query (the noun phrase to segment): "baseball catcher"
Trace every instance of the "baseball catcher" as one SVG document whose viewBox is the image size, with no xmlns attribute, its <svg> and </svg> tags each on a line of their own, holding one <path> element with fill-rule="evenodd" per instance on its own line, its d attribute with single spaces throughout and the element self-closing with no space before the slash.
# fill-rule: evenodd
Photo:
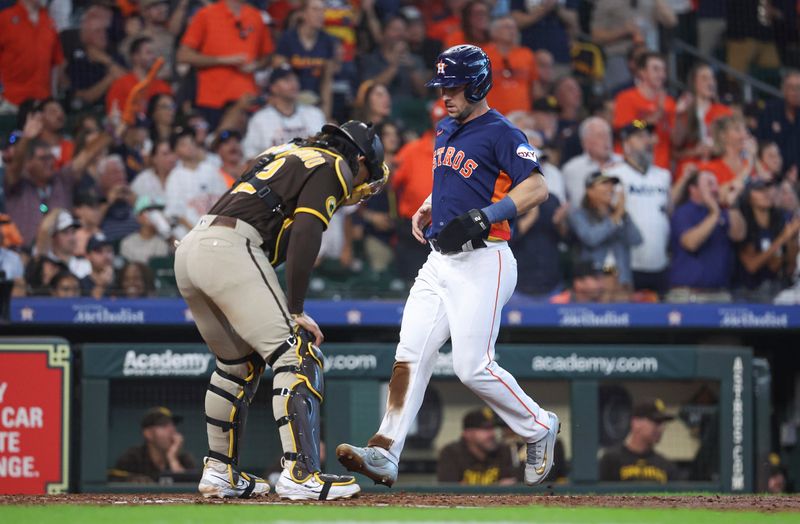
<svg viewBox="0 0 800 524">
<path fill-rule="evenodd" d="M 354 204 L 380 191 L 388 176 L 383 146 L 371 126 L 352 120 L 340 126 L 324 125 L 320 134 L 269 149 L 260 155 L 254 168 L 245 173 L 182 240 L 176 252 L 175 267 L 178 288 L 189 306 L 199 331 L 216 357 L 216 367 L 206 393 L 205 404 L 209 449 L 198 490 L 206 497 L 253 497 L 269 493 L 269 485 L 262 479 L 240 470 L 238 462 L 249 407 L 266 366 L 273 370 L 272 405 L 283 448 L 283 469 L 275 490 L 280 497 L 295 500 L 318 500 L 348 498 L 361 491 L 353 477 L 322 474 L 320 463 L 320 406 L 324 398 L 323 355 L 318 347 L 324 338 L 316 322 L 302 311 L 310 274 L 320 247 L 321 237 L 333 214 L 343 205 Z M 281 289 L 273 267 L 286 263 L 286 293 Z"/>
</svg>

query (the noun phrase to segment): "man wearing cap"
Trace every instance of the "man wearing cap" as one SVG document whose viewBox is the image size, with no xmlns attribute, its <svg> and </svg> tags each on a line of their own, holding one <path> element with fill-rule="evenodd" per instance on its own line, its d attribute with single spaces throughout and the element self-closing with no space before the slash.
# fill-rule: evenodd
<svg viewBox="0 0 800 524">
<path fill-rule="evenodd" d="M 40 255 L 45 255 L 56 262 L 60 262 L 69 268 L 69 270 L 79 278 L 83 278 L 91 272 L 90 263 L 84 258 L 76 256 L 77 246 L 76 231 L 81 227 L 81 223 L 71 214 L 67 210 L 60 209 L 52 211 L 57 213 L 50 230 L 49 249 L 46 244 L 38 243 L 36 249 Z"/>
<path fill-rule="evenodd" d="M 322 111 L 316 107 L 296 102 L 300 91 L 300 85 L 297 74 L 287 62 L 274 68 L 269 77 L 268 87 L 269 95 L 268 104 L 253 115 L 248 124 L 247 131 L 242 145 L 246 159 L 254 158 L 266 149 L 287 142 L 293 138 L 309 136 L 319 131 L 325 122 L 325 117 Z"/>
<path fill-rule="evenodd" d="M 633 273 L 633 285 L 635 290 L 650 290 L 662 295 L 668 290 L 668 272 L 669 214 L 673 205 L 670 198 L 671 184 L 670 172 L 653 164 L 654 142 L 653 127 L 644 121 L 634 120 L 620 129 L 620 137 L 623 147 L 624 161 L 608 169 L 607 174 L 619 178 L 625 194 L 625 208 L 632 221 L 643 235 L 643 242 L 631 248 L 631 266 Z"/>
<path fill-rule="evenodd" d="M 114 280 L 114 270 L 113 266 L 114 252 L 111 244 L 102 233 L 97 233 L 88 240 L 87 247 L 87 257 L 91 266 L 91 273 L 80 279 L 81 287 L 83 294 L 98 299 L 102 298 L 107 295 Z"/>
<path fill-rule="evenodd" d="M 559 150 L 559 145 L 555 143 L 558 139 L 558 124 L 561 108 L 557 100 L 554 96 L 544 96 L 533 101 L 532 108 L 532 112 L 535 124 L 535 130 L 541 133 L 544 140 L 541 148 Z"/>
<path fill-rule="evenodd" d="M 581 260 L 574 264 L 572 271 L 573 280 L 572 287 L 550 298 L 550 303 L 556 304 L 609 302 L 611 292 L 616 284 L 614 275 L 606 274 L 601 267 L 596 266 L 591 260 Z"/>
<path fill-rule="evenodd" d="M 167 240 L 170 236 L 171 230 L 168 222 L 163 213 L 164 205 L 162 199 L 154 199 L 144 195 L 138 197 L 134 209 L 134 213 L 140 226 L 139 231 L 132 233 L 124 238 L 120 245 L 120 253 L 126 260 L 148 264 L 150 259 L 154 257 L 166 257 L 171 253 Z"/>
<path fill-rule="evenodd" d="M 457 483 L 468 485 L 490 485 L 495 484 L 506 485 L 515 483 L 517 475 L 513 462 L 509 446 L 501 446 L 497 438 L 497 420 L 493 411 L 486 407 L 468 412 L 463 419 L 463 431 L 460 439 L 445 446 L 440 452 L 437 464 L 437 478 L 438 482 Z"/>
<path fill-rule="evenodd" d="M 666 483 L 677 479 L 678 471 L 676 465 L 656 452 L 654 448 L 661 440 L 666 422 L 673 420 L 675 417 L 666 413 L 664 403 L 659 398 L 638 403 L 633 407 L 629 432 L 622 445 L 606 450 L 599 464 L 599 481 L 622 481 Z"/>
<path fill-rule="evenodd" d="M 113 470 L 109 471 L 110 480 L 129 482 L 157 482 L 162 475 L 173 473 L 184 473 L 195 468 L 195 461 L 191 455 L 182 449 L 184 439 L 182 434 L 177 430 L 176 425 L 182 420 L 181 416 L 174 415 L 167 407 L 153 407 L 146 412 L 141 421 L 141 427 L 144 441 L 141 445 L 132 447 L 125 451 L 118 459 Z"/>
</svg>

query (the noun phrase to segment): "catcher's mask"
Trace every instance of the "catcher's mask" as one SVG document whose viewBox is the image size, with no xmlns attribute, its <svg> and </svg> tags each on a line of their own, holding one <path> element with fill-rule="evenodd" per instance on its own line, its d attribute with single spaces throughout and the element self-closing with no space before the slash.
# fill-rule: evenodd
<svg viewBox="0 0 800 524">
<path fill-rule="evenodd" d="M 369 175 L 367 181 L 353 188 L 350 197 L 345 200 L 343 205 L 353 205 L 359 203 L 380 192 L 388 180 L 389 169 L 384 160 L 384 147 L 372 124 L 367 124 L 352 119 L 341 126 L 326 123 L 322 128 L 322 132 L 343 138 L 353 145 L 363 157 Z"/>
</svg>

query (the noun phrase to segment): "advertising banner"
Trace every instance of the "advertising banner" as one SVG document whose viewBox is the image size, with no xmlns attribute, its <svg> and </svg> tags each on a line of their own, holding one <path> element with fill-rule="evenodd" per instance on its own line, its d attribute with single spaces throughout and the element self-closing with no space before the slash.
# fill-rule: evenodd
<svg viewBox="0 0 800 524">
<path fill-rule="evenodd" d="M 68 449 L 70 390 L 70 348 L 68 344 L 27 343 L 0 339 L 0 494 L 53 494 L 65 492 L 68 488 Z"/>
</svg>

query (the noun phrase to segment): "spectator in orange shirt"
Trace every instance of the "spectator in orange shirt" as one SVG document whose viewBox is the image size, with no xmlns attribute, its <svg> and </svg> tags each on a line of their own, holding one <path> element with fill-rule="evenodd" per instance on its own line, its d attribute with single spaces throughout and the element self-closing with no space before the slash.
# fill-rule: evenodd
<svg viewBox="0 0 800 524">
<path fill-rule="evenodd" d="M 538 77 L 538 70 L 534 53 L 528 48 L 518 45 L 519 39 L 519 32 L 515 21 L 510 15 L 494 20 L 491 25 L 491 34 L 492 42 L 484 47 L 492 65 L 492 74 L 494 81 L 494 85 L 488 96 L 488 102 L 490 106 L 503 114 L 507 114 L 513 111 L 530 111 L 535 83 Z"/>
<path fill-rule="evenodd" d="M 472 0 L 464 6 L 461 16 L 461 29 L 450 33 L 444 42 L 444 47 L 447 48 L 461 44 L 469 44 L 481 47 L 489 43 L 490 37 L 490 25 L 491 19 L 489 6 L 482 0 Z"/>
<path fill-rule="evenodd" d="M 397 195 L 397 212 L 400 220 L 397 232 L 396 258 L 398 271 L 401 277 L 412 280 L 428 256 L 429 248 L 416 240 L 411 234 L 411 219 L 422 201 L 431 194 L 433 185 L 432 160 L 433 156 L 436 124 L 447 115 L 444 105 L 439 99 L 433 106 L 430 112 L 432 127 L 419 138 L 404 145 L 394 157 L 397 167 L 392 176 L 391 183 Z"/>
<path fill-rule="evenodd" d="M 223 108 L 227 102 L 237 100 L 245 94 L 257 95 L 257 90 L 253 72 L 268 65 L 268 56 L 274 48 L 270 32 L 263 22 L 260 11 L 241 0 L 219 0 L 200 9 L 193 17 L 182 39 L 177 55 L 177 62 L 190 64 L 197 69 L 197 91 L 195 104 L 213 129 L 221 118 Z"/>
<path fill-rule="evenodd" d="M 461 14 L 465 5 L 468 0 L 445 0 L 445 9 L 441 16 L 435 18 L 428 26 L 428 36 L 433 39 L 438 40 L 444 43 L 452 32 L 459 31 L 461 26 Z"/>
<path fill-rule="evenodd" d="M 653 52 L 641 54 L 637 63 L 637 76 L 635 86 L 619 93 L 616 98 L 613 125 L 614 129 L 620 129 L 634 120 L 643 120 L 655 127 L 657 139 L 654 162 L 657 166 L 670 170 L 672 169 L 671 146 L 671 135 L 675 120 L 675 101 L 666 93 L 665 84 L 667 75 L 665 59 L 660 54 Z"/>
<path fill-rule="evenodd" d="M 700 165 L 699 170 L 712 172 L 715 176 L 720 187 L 720 192 L 723 196 L 728 192 L 741 189 L 753 171 L 755 157 L 757 146 L 755 139 L 749 135 L 743 119 L 738 116 L 726 116 L 715 121 L 712 127 L 716 157 L 709 161 Z"/>
<path fill-rule="evenodd" d="M 3 88 L 0 103 L 0 112 L 13 113 L 24 100 L 32 98 L 45 99 L 52 96 L 51 90 L 54 68 L 63 64 L 64 58 L 60 41 L 54 25 L 45 7 L 37 0 L 19 0 L 15 5 L 0 12 L 0 80 Z M 62 72 L 59 66 L 56 73 L 59 77 Z"/>
<path fill-rule="evenodd" d="M 157 58 L 152 38 L 148 37 L 141 37 L 134 40 L 130 46 L 130 55 L 132 68 L 131 72 L 115 80 L 112 84 L 106 96 L 106 113 L 111 114 L 116 110 L 121 112 L 125 109 L 128 98 L 132 90 L 138 83 L 146 78 L 148 72 Z M 157 78 L 152 81 L 134 110 L 134 114 L 145 116 L 150 98 L 157 94 L 173 94 L 170 86 L 163 80 Z"/>
<path fill-rule="evenodd" d="M 676 104 L 676 119 L 672 134 L 672 142 L 674 146 L 675 156 L 678 163 L 674 177 L 677 181 L 684 175 L 689 165 L 707 161 L 713 150 L 713 138 L 710 133 L 713 122 L 722 117 L 732 115 L 732 110 L 727 106 L 718 102 L 716 78 L 710 66 L 700 63 L 689 72 L 688 83 L 689 90 L 680 97 Z"/>
</svg>

